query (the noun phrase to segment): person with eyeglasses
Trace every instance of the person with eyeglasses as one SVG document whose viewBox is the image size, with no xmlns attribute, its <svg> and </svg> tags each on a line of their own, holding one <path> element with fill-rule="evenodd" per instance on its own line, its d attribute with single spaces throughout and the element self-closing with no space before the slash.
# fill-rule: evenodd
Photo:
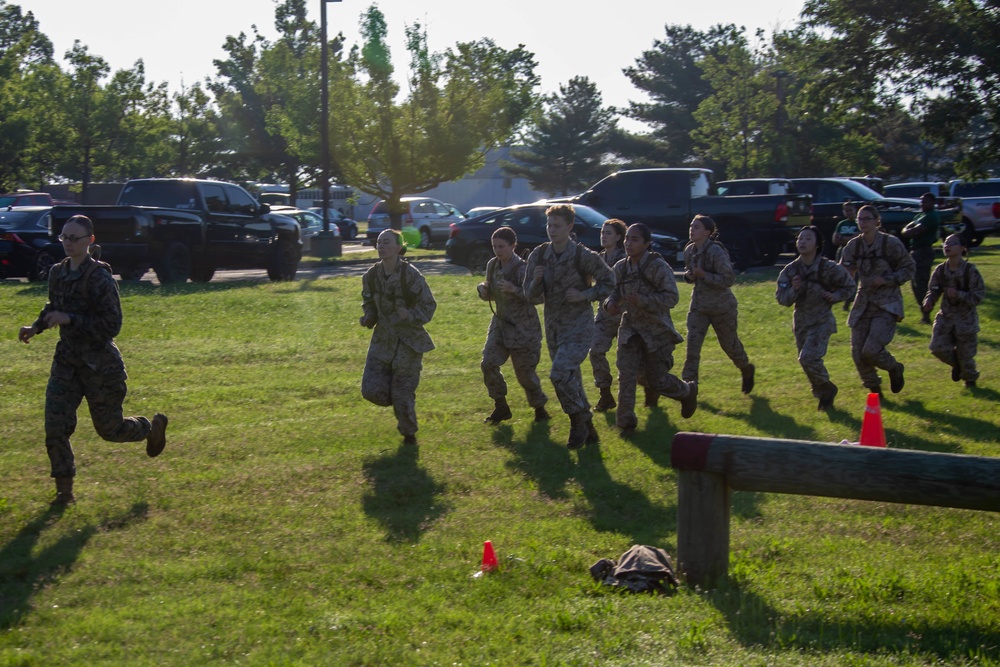
<svg viewBox="0 0 1000 667">
<path fill-rule="evenodd" d="M 89 252 L 94 239 L 93 223 L 89 218 L 77 214 L 65 223 L 59 236 L 67 258 L 50 269 L 48 301 L 33 324 L 19 328 L 19 340 L 27 344 L 34 336 L 58 326 L 60 338 L 56 346 L 46 391 L 45 410 L 45 441 L 56 489 L 55 506 L 74 502 L 75 458 L 70 439 L 76 428 L 78 407 L 85 397 L 94 427 L 100 437 L 111 442 L 145 442 L 148 457 L 157 457 L 164 450 L 168 420 L 164 414 L 156 413 L 151 421 L 143 416 L 123 417 L 123 404 L 127 391 L 127 374 L 121 353 L 114 341 L 122 326 L 122 312 L 118 287 L 107 264 L 94 259 Z"/>
<path fill-rule="evenodd" d="M 886 349 L 894 337 L 898 322 L 904 318 L 904 305 L 900 286 L 913 278 L 915 267 L 913 259 L 900 239 L 882 231 L 880 215 L 874 206 L 866 205 L 859 210 L 857 219 L 860 233 L 849 241 L 842 254 L 841 263 L 854 276 L 858 283 L 854 305 L 847 320 L 851 333 L 852 356 L 863 384 L 872 393 L 882 393 L 878 368 L 888 372 L 892 393 L 899 393 L 904 387 L 904 366 Z"/>
</svg>

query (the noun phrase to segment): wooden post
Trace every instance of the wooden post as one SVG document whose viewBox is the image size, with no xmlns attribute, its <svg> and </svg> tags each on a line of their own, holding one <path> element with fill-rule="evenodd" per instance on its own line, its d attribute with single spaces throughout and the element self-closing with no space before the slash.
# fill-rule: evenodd
<svg viewBox="0 0 1000 667">
<path fill-rule="evenodd" d="M 994 511 L 1000 511 L 1000 458 L 995 458 L 828 444 L 824 443 L 680 432 L 674 436 L 671 452 L 671 466 L 680 471 L 678 477 L 678 559 L 691 584 L 710 585 L 728 572 L 729 493 L 734 490 L 821 496 Z"/>
</svg>

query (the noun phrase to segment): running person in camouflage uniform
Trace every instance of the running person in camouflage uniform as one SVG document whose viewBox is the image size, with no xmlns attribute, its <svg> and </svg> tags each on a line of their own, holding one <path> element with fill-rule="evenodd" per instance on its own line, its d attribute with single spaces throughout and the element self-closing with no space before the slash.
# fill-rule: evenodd
<svg viewBox="0 0 1000 667">
<path fill-rule="evenodd" d="M 494 411 L 484 422 L 494 425 L 511 418 L 512 414 L 506 398 L 507 386 L 500 369 L 509 357 L 519 383 L 525 391 L 529 405 L 535 409 L 535 422 L 550 419 L 545 407 L 548 398 L 542 389 L 536 368 L 540 358 L 542 338 L 541 327 L 535 305 L 525 298 L 523 292 L 526 262 L 516 254 L 517 236 L 513 229 L 502 226 L 492 234 L 492 245 L 495 256 L 487 264 L 485 281 L 476 285 L 480 298 L 496 305 L 482 353 L 481 367 L 489 396 L 494 400 Z"/>
<path fill-rule="evenodd" d="M 856 288 L 855 281 L 847 270 L 822 254 L 823 236 L 816 226 L 807 226 L 800 230 L 795 244 L 800 255 L 782 269 L 777 282 L 776 299 L 783 306 L 794 306 L 793 326 L 799 362 L 811 385 L 813 396 L 819 399 L 818 409 L 825 410 L 831 408 L 839 389 L 830 379 L 824 361 L 830 338 L 837 330 L 836 321 L 831 309 L 833 304 L 850 298 Z"/>
<path fill-rule="evenodd" d="M 393 407 L 399 433 L 404 436 L 404 444 L 416 444 L 417 421 L 415 409 L 415 393 L 419 384 L 423 354 L 434 349 L 433 341 L 423 327 L 432 317 L 437 306 L 422 273 L 400 257 L 406 250 L 401 232 L 389 229 L 379 234 L 377 241 L 379 261 L 364 274 L 362 282 L 362 306 L 364 313 L 359 323 L 366 328 L 374 328 L 366 360 L 361 389 L 363 397 L 376 405 Z"/>
<path fill-rule="evenodd" d="M 712 327 L 723 350 L 741 372 L 743 393 L 748 394 L 752 391 L 755 379 L 755 367 L 750 362 L 737 332 L 737 301 L 731 289 L 735 279 L 735 274 L 728 252 L 717 242 L 718 234 L 716 222 L 706 215 L 696 215 L 690 224 L 689 233 L 690 243 L 684 248 L 685 272 L 685 281 L 694 284 L 687 320 L 687 354 L 682 376 L 683 381 L 698 382 L 701 351 L 708 328 Z"/>
<path fill-rule="evenodd" d="M 600 413 L 615 408 L 616 403 L 611 391 L 613 379 L 607 355 L 618 332 L 621 317 L 609 314 L 606 309 L 598 307 L 595 319 L 594 335 L 590 348 L 590 358 L 595 385 L 599 389 L 600 397 L 594 409 Z M 601 241 L 602 249 L 599 254 L 609 268 L 625 257 L 625 251 L 623 245 L 627 227 L 623 221 L 616 219 L 609 219 L 603 223 L 601 231 Z"/>
<path fill-rule="evenodd" d="M 985 295 L 985 285 L 982 277 L 976 266 L 962 258 L 967 249 L 960 235 L 952 234 L 945 239 L 944 252 L 947 260 L 936 267 L 930 279 L 929 287 L 922 304 L 923 312 L 929 314 L 937 301 L 941 298 L 941 309 L 935 318 L 929 349 L 935 357 L 952 367 L 952 381 L 964 380 L 967 387 L 974 387 L 979 377 L 975 362 L 979 325 L 977 307 Z"/>
<path fill-rule="evenodd" d="M 146 452 L 149 457 L 158 456 L 164 448 L 167 417 L 157 412 L 152 421 L 144 417 L 123 417 L 123 404 L 127 391 L 127 375 L 121 354 L 113 339 L 121 331 L 122 313 L 118 287 L 108 265 L 97 261 L 89 254 L 89 247 L 94 241 L 93 222 L 84 216 L 73 216 L 64 224 L 60 236 L 67 258 L 51 268 L 49 279 L 49 300 L 34 323 L 19 330 L 19 339 L 26 344 L 36 335 L 50 328 L 59 327 L 59 337 L 46 390 L 45 417 L 46 446 L 57 491 L 54 505 L 74 502 L 73 483 L 76 472 L 74 453 L 69 440 L 77 425 L 77 409 L 85 396 L 96 433 L 105 440 L 113 442 L 146 441 Z"/>
<path fill-rule="evenodd" d="M 845 247 L 840 263 L 851 272 L 858 284 L 854 304 L 848 319 L 851 332 L 852 356 L 864 386 L 871 392 L 881 393 L 881 380 L 876 369 L 888 371 L 892 393 L 898 393 L 904 387 L 904 365 L 896 360 L 886 348 L 894 336 L 897 324 L 904 316 L 904 307 L 900 286 L 913 277 L 914 263 L 902 242 L 897 238 L 880 230 L 880 215 L 875 207 L 867 205 L 860 208 L 857 219 L 861 233 L 851 239 Z"/>
<path fill-rule="evenodd" d="M 535 248 L 529 256 L 524 291 L 526 298 L 533 301 L 544 298 L 545 337 L 552 363 L 550 377 L 563 410 L 570 417 L 571 429 L 567 445 L 570 449 L 578 449 L 588 442 L 597 442 L 598 436 L 592 422 L 592 416 L 582 380 L 581 365 L 588 355 L 594 328 L 594 315 L 590 301 L 604 301 L 614 289 L 614 275 L 599 255 L 570 239 L 576 214 L 571 204 L 559 204 L 547 209 L 547 231 L 550 241 Z"/>
<path fill-rule="evenodd" d="M 683 418 L 689 418 L 697 409 L 697 383 L 682 381 L 670 372 L 673 366 L 673 350 L 683 339 L 673 325 L 669 311 L 678 303 L 679 295 L 672 268 L 662 257 L 649 251 L 651 244 L 651 231 L 644 224 L 634 224 L 627 229 L 624 245 L 627 257 L 614 265 L 616 289 L 604 304 L 604 309 L 621 320 L 618 336 L 617 366 L 619 373 L 619 396 L 615 424 L 627 435 L 635 431 L 637 421 L 634 409 L 639 375 L 644 375 L 652 391 L 681 402 Z"/>
</svg>

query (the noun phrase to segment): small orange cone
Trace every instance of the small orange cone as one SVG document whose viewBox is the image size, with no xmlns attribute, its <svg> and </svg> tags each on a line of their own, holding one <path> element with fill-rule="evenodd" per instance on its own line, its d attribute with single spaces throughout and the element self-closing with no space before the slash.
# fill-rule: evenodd
<svg viewBox="0 0 1000 667">
<path fill-rule="evenodd" d="M 869 393 L 861 430 L 859 444 L 863 446 L 880 447 L 887 447 L 881 416 L 880 409 L 879 397 L 878 393 Z"/>
<path fill-rule="evenodd" d="M 487 572 L 495 570 L 498 568 L 498 563 L 491 541 L 488 540 L 484 542 L 484 546 L 481 569 L 482 571 Z"/>
</svg>

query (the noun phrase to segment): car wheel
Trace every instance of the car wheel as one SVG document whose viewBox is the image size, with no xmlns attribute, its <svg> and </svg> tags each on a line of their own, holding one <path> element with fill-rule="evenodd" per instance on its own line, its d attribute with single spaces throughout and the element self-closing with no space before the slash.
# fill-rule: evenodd
<svg viewBox="0 0 1000 667">
<path fill-rule="evenodd" d="M 195 268 L 192 272 L 191 278 L 193 282 L 204 283 L 209 283 L 214 276 L 215 270 L 213 267 L 200 266 Z"/>
<path fill-rule="evenodd" d="M 352 241 L 356 239 L 358 235 L 358 228 L 353 225 L 349 225 L 342 233 L 343 239 L 345 240 Z"/>
<path fill-rule="evenodd" d="M 737 273 L 742 273 L 755 264 L 756 257 L 753 242 L 749 234 L 742 231 L 732 231 L 727 235 L 723 231 L 722 238 L 723 244 L 729 252 L 732 265 L 734 269 Z"/>
<path fill-rule="evenodd" d="M 182 242 L 174 241 L 167 244 L 160 256 L 154 264 L 154 270 L 161 284 L 184 283 L 191 277 L 192 263 L 190 250 Z"/>
<path fill-rule="evenodd" d="M 474 273 L 480 273 L 485 271 L 487 264 L 494 254 L 482 245 L 478 245 L 470 249 L 467 258 L 467 264 L 469 269 Z"/>
<path fill-rule="evenodd" d="M 33 268 L 28 277 L 30 281 L 40 281 L 48 279 L 51 268 L 57 263 L 55 258 L 47 252 L 43 251 L 36 254 Z"/>
<path fill-rule="evenodd" d="M 430 230 L 425 227 L 420 229 L 420 239 L 418 247 L 422 249 L 430 249 L 432 245 Z"/>
<path fill-rule="evenodd" d="M 145 275 L 148 270 L 148 267 L 139 267 L 137 268 L 127 267 L 116 271 L 122 280 L 129 281 L 139 281 Z"/>
<path fill-rule="evenodd" d="M 289 240 L 279 240 L 275 245 L 267 271 L 269 279 L 273 281 L 287 281 L 294 280 L 301 257 L 299 245 Z"/>
</svg>

